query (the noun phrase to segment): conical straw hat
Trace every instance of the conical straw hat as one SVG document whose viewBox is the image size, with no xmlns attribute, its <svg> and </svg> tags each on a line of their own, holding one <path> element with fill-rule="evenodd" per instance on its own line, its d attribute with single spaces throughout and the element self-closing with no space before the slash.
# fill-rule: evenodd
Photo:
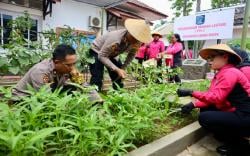
<svg viewBox="0 0 250 156">
<path fill-rule="evenodd" d="M 216 45 L 215 45 L 205 48 L 201 50 L 200 51 L 199 53 L 202 58 L 204 59 L 208 59 L 209 56 L 213 55 L 216 51 L 217 50 L 223 51 L 227 53 L 231 54 L 235 57 L 237 58 L 239 64 L 242 60 L 241 57 L 228 46 L 229 45 L 223 44 L 218 44 Z"/>
<path fill-rule="evenodd" d="M 125 27 L 132 36 L 139 41 L 143 43 L 149 43 L 152 39 L 150 32 L 150 28 L 149 25 L 146 24 L 145 20 L 131 19 L 127 19 L 125 22 Z"/>
<path fill-rule="evenodd" d="M 152 37 L 154 35 L 158 35 L 161 39 L 162 37 L 162 36 L 158 31 L 157 33 L 156 31 L 152 33 Z"/>
</svg>

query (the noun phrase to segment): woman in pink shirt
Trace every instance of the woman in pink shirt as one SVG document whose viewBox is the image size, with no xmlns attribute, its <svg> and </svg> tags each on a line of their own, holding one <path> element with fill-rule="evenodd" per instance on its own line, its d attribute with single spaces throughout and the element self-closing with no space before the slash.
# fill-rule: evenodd
<svg viewBox="0 0 250 156">
<path fill-rule="evenodd" d="M 144 43 L 142 43 L 136 54 L 135 58 L 138 60 L 138 63 L 142 64 L 143 61 L 146 60 L 147 48 L 148 48 L 146 44 Z"/>
<path fill-rule="evenodd" d="M 231 48 L 224 44 L 219 44 L 200 50 L 200 56 L 208 61 L 212 69 L 218 71 L 214 77 L 208 90 L 204 92 L 198 91 L 194 91 L 186 89 L 178 89 L 177 94 L 181 97 L 186 96 L 190 96 L 194 97 L 197 101 L 188 103 L 181 108 L 183 113 L 189 113 L 195 108 L 201 108 L 199 116 L 199 122 L 202 127 L 211 132 L 216 136 L 216 138 L 225 143 L 226 145 L 220 146 L 215 150 L 222 155 L 239 156 L 248 156 L 250 153 L 250 146 L 248 141 L 244 137 L 250 137 L 250 84 L 247 77 L 238 69 L 235 67 L 242 62 L 242 58 L 235 52 Z"/>
<path fill-rule="evenodd" d="M 166 52 L 167 54 L 171 54 L 173 56 L 170 64 L 172 68 L 176 68 L 182 66 L 182 58 L 183 44 L 180 38 L 179 34 L 173 34 L 173 36 L 171 38 L 171 43 L 167 48 Z M 170 80 L 170 82 L 173 78 L 175 82 L 180 83 L 181 81 L 181 80 L 178 75 L 176 75 Z"/>
<path fill-rule="evenodd" d="M 154 32 L 153 34 L 152 32 L 153 41 L 149 44 L 148 53 L 148 59 L 152 59 L 152 58 L 157 60 L 157 66 L 161 66 L 162 62 L 161 61 L 161 57 L 160 59 L 159 54 L 165 50 L 165 46 L 163 42 L 163 41 L 160 40 L 161 37 L 162 39 L 162 35 L 159 33 L 158 32 Z"/>
</svg>

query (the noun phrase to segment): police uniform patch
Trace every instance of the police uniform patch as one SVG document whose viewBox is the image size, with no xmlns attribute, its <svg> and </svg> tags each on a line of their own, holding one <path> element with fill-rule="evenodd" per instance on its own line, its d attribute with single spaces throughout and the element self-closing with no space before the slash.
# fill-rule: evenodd
<svg viewBox="0 0 250 156">
<path fill-rule="evenodd" d="M 49 83 L 49 76 L 46 74 L 44 74 L 42 78 L 43 79 L 43 83 Z"/>
<path fill-rule="evenodd" d="M 118 49 L 118 44 L 114 43 L 116 44 L 112 44 L 111 48 L 112 52 L 116 52 Z"/>
</svg>

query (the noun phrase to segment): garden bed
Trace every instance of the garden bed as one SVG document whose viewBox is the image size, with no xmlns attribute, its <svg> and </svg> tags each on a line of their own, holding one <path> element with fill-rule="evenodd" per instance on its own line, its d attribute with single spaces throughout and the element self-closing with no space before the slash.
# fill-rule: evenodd
<svg viewBox="0 0 250 156">
<path fill-rule="evenodd" d="M 88 101 L 87 94 L 77 92 L 73 95 L 61 95 L 57 92 L 53 93 L 48 93 L 44 88 L 37 92 L 31 91 L 32 95 L 30 98 L 24 98 L 21 103 L 15 105 L 9 108 L 6 102 L 10 95 L 10 89 L 1 88 L 0 92 L 4 93 L 4 97 L 0 101 L 0 108 L 2 111 L 0 115 L 0 152 L 3 154 L 16 154 L 27 155 L 31 154 L 40 155 L 56 154 L 71 155 L 122 155 L 132 150 L 155 140 L 191 123 L 196 120 L 196 112 L 189 116 L 183 116 L 178 112 L 180 105 L 178 102 L 178 98 L 175 93 L 178 86 L 174 84 L 151 84 L 134 90 L 109 91 L 104 97 L 105 101 L 103 105 L 93 105 Z M 199 85 L 195 84 L 196 88 Z"/>
</svg>

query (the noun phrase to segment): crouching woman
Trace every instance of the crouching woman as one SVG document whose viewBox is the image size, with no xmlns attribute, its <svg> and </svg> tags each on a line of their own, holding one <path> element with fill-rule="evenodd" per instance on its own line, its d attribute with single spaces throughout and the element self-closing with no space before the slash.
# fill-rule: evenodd
<svg viewBox="0 0 250 156">
<path fill-rule="evenodd" d="M 201 50 L 200 55 L 202 58 L 207 60 L 212 69 L 217 71 L 217 72 L 213 79 L 209 88 L 206 92 L 195 91 L 184 89 L 178 89 L 177 92 L 178 96 L 190 96 L 194 97 L 197 101 L 186 104 L 182 108 L 182 113 L 190 113 L 193 108 L 200 108 L 199 121 L 200 125 L 207 130 L 213 133 L 216 138 L 225 143 L 224 145 L 217 148 L 217 152 L 223 155 L 249 155 L 250 147 L 248 141 L 244 138 L 250 136 L 250 84 L 246 76 L 238 69 L 235 66 L 241 62 L 241 57 L 225 44 L 219 44 Z"/>
</svg>

